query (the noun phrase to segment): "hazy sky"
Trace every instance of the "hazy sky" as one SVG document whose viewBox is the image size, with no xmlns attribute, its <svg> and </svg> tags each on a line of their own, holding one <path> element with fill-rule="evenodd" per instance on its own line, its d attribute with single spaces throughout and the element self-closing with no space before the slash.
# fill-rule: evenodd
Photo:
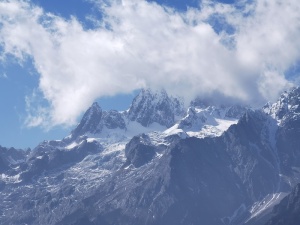
<svg viewBox="0 0 300 225">
<path fill-rule="evenodd" d="M 0 146 L 33 147 L 45 139 L 60 139 L 69 133 L 70 129 L 75 126 L 82 114 L 94 101 L 98 101 L 103 108 L 123 110 L 128 107 L 136 91 L 141 88 L 166 89 L 168 93 L 181 95 L 188 101 L 198 95 L 212 97 L 217 96 L 223 101 L 240 101 L 255 105 L 274 100 L 282 90 L 298 83 L 300 51 L 300 4 L 298 0 L 217 1 L 173 0 L 152 1 L 136 0 L 74 0 L 70 1 L 52 0 L 1 0 L 0 5 L 0 92 L 1 113 L 0 124 Z"/>
</svg>

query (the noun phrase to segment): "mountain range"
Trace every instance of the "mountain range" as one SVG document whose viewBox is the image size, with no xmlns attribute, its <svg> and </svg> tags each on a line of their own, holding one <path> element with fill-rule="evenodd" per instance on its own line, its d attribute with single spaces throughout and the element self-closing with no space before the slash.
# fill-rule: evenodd
<svg viewBox="0 0 300 225">
<path fill-rule="evenodd" d="M 248 106 L 237 104 L 213 104 L 198 97 L 186 107 L 181 98 L 168 95 L 165 91 L 142 90 L 134 99 L 128 110 L 120 112 L 115 110 L 104 111 L 96 102 L 87 110 L 80 122 L 70 134 L 61 140 L 44 141 L 32 150 L 22 150 L 0 147 L 0 224 L 87 225 L 91 224 L 108 225 L 259 225 L 299 224 L 300 204 L 299 184 L 300 178 L 300 88 L 296 87 L 282 94 L 276 102 L 267 104 L 260 109 L 252 109 Z"/>
</svg>

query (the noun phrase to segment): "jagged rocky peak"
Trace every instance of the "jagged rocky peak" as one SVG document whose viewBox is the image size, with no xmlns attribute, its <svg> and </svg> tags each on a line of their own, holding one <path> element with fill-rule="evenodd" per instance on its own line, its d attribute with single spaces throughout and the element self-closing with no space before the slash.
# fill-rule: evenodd
<svg viewBox="0 0 300 225">
<path fill-rule="evenodd" d="M 71 136 L 66 138 L 67 141 L 78 139 L 78 137 L 89 136 L 89 137 L 97 135 L 107 136 L 123 134 L 123 136 L 127 130 L 129 135 L 135 133 L 142 133 L 143 128 L 149 128 L 150 125 L 155 123 L 163 127 L 169 127 L 175 124 L 176 119 L 183 116 L 185 112 L 183 102 L 177 98 L 169 96 L 164 90 L 158 91 L 153 91 L 149 89 L 143 89 L 134 99 L 130 107 L 127 111 L 121 112 L 114 110 L 104 111 L 96 102 L 87 110 L 78 126 L 72 131 Z M 136 122 L 141 125 L 133 124 Z"/>
<path fill-rule="evenodd" d="M 136 121 L 141 124 L 145 127 L 147 127 L 153 123 L 157 123 L 164 126 L 168 127 L 173 126 L 176 120 L 176 117 L 184 115 L 184 109 L 183 102 L 177 98 L 168 95 L 165 90 L 155 91 L 148 89 L 143 89 L 134 99 L 129 109 L 128 114 L 128 118 L 132 121 Z"/>
<path fill-rule="evenodd" d="M 122 129 L 126 129 L 126 126 L 122 113 L 115 110 L 103 111 L 96 101 L 95 103 L 93 103 L 91 107 L 87 110 L 78 126 L 72 131 L 72 138 L 76 138 L 83 135 L 90 134 L 99 134 L 104 128 L 111 129 L 115 129 L 119 128 Z"/>
<path fill-rule="evenodd" d="M 275 103 L 267 103 L 263 108 L 264 112 L 270 115 L 275 119 L 279 121 L 280 121 L 291 116 L 295 116 L 296 114 L 300 113 L 300 87 L 294 87 L 289 92 L 285 91 L 279 98 Z"/>
<path fill-rule="evenodd" d="M 103 113 L 101 108 L 98 104 L 97 102 L 96 102 L 92 104 L 92 105 L 85 113 L 78 126 L 72 131 L 72 135 L 73 137 L 77 137 L 86 133 L 97 133 L 101 128 L 98 126 L 102 118 L 102 113 Z"/>
</svg>

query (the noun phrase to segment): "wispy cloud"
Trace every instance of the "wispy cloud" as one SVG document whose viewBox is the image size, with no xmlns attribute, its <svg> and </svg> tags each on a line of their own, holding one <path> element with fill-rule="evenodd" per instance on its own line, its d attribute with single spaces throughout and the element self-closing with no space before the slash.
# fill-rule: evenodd
<svg viewBox="0 0 300 225">
<path fill-rule="evenodd" d="M 0 73 L 0 78 L 7 79 L 8 77 L 6 73 L 5 72 L 1 74 Z"/>
<path fill-rule="evenodd" d="M 107 4 L 98 5 L 102 15 L 94 29 L 85 29 L 75 17 L 69 20 L 48 13 L 26 1 L 8 0 L 0 3 L 0 43 L 3 49 L 2 56 L 10 54 L 21 60 L 32 59 L 40 77 L 39 88 L 43 96 L 49 103 L 47 107 L 37 104 L 37 109 L 31 112 L 27 122 L 29 126 L 74 124 L 78 116 L 98 97 L 130 92 L 141 87 L 164 88 L 171 93 L 184 95 L 189 100 L 197 95 L 224 96 L 224 99 L 232 99 L 254 103 L 260 103 L 276 96 L 283 89 L 290 85 L 284 74 L 300 57 L 300 23 L 299 14 L 300 2 L 296 0 L 285 1 L 261 0 L 246 2 L 242 5 L 229 5 L 204 1 L 199 9 L 191 8 L 185 12 L 181 12 L 142 0 L 111 1 Z"/>
</svg>

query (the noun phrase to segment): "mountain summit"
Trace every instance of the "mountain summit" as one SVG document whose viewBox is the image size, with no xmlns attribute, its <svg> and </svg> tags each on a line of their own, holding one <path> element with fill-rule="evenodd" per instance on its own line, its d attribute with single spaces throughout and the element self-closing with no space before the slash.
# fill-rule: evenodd
<svg viewBox="0 0 300 225">
<path fill-rule="evenodd" d="M 168 96 L 168 94 L 163 90 L 154 92 L 149 89 L 145 90 L 142 90 L 139 95 L 135 97 L 128 111 L 128 118 L 132 121 L 136 121 L 146 127 L 153 123 L 157 123 L 164 126 L 168 127 L 172 126 L 176 122 L 176 118 L 183 116 L 185 112 L 183 104 L 179 99 L 172 97 Z"/>
<path fill-rule="evenodd" d="M 79 136 L 88 133 L 96 133 L 100 132 L 102 127 L 100 126 L 99 126 L 102 119 L 102 110 L 98 103 L 93 103 L 93 105 L 87 110 L 76 129 L 72 131 L 72 136 Z"/>
<path fill-rule="evenodd" d="M 253 110 L 241 105 L 217 105 L 195 101 L 185 110 L 179 98 L 170 97 L 165 91 L 142 90 L 133 102 L 128 110 L 120 112 L 114 110 L 104 111 L 96 102 L 89 108 L 78 125 L 69 136 L 61 140 L 42 142 L 34 149 L 23 154 L 18 151 L 0 148 L 2 162 L 0 181 L 0 224 L 8 224 L 83 225 L 87 224 L 116 225 L 161 225 L 170 224 L 174 225 L 189 224 L 222 225 L 262 225 L 279 217 L 290 209 L 289 198 L 298 208 L 298 186 L 293 190 L 300 180 L 300 124 L 299 109 L 300 89 L 296 88 L 288 92 L 284 92 L 277 102 L 267 104 L 263 109 Z M 283 198 L 291 192 L 288 198 Z M 280 205 L 274 208 L 283 199 Z"/>
<path fill-rule="evenodd" d="M 300 114 L 300 87 L 295 87 L 297 88 L 293 88 L 290 92 L 284 92 L 280 97 L 277 102 L 273 103 L 274 104 L 268 103 L 263 108 L 266 113 L 270 115 L 280 123 L 283 123 L 291 119 L 299 119 L 297 118 Z"/>
</svg>

